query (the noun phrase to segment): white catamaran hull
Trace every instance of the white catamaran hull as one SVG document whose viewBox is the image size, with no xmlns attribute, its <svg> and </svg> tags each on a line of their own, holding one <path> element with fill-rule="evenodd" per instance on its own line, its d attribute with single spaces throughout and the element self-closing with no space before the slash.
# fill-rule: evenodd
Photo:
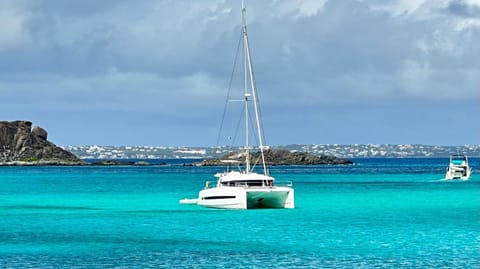
<svg viewBox="0 0 480 269">
<path fill-rule="evenodd" d="M 246 188 L 240 187 L 217 187 L 200 191 L 197 203 L 198 205 L 207 207 L 225 209 L 243 209 L 266 208 L 294 208 L 294 192 L 293 188 L 287 187 L 255 188 L 253 187 Z"/>
</svg>

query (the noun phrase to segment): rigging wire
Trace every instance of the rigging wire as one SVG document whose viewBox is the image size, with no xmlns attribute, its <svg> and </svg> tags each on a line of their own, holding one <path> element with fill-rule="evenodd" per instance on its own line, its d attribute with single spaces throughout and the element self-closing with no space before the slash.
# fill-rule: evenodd
<svg viewBox="0 0 480 269">
<path fill-rule="evenodd" d="M 241 42 L 243 38 L 243 33 L 241 33 L 238 43 L 236 52 L 234 60 L 233 67 L 230 78 L 228 89 L 223 112 L 219 130 L 217 137 L 216 145 L 217 149 L 219 147 L 220 139 L 221 136 L 224 123 L 228 104 L 230 97 L 231 88 L 232 88 L 233 79 L 235 72 L 240 48 Z"/>
<path fill-rule="evenodd" d="M 260 140 L 259 140 L 257 132 L 251 132 L 252 137 L 255 142 L 259 145 L 260 144 Z M 255 130 L 254 127 L 255 123 L 252 117 L 252 114 L 249 114 L 249 119 L 250 117 L 249 123 L 251 129 L 254 130 Z M 251 168 L 252 172 L 256 166 L 259 162 L 262 157 L 259 155 L 254 163 Z"/>
<path fill-rule="evenodd" d="M 240 127 L 243 122 L 243 117 L 241 116 L 238 119 L 234 133 L 234 136 L 232 140 L 231 139 L 230 147 L 233 148 L 234 146 L 235 141 L 236 143 L 237 136 L 240 132 L 239 131 Z M 245 109 L 246 108 L 242 106 L 242 110 L 240 114 L 241 115 L 244 113 Z"/>
<path fill-rule="evenodd" d="M 264 145 L 267 145 L 267 143 L 265 140 L 264 130 L 263 126 L 263 122 L 261 114 L 261 111 L 260 100 L 256 90 L 253 92 L 254 95 L 255 93 L 255 98 L 258 104 L 257 109 L 259 117 L 258 116 L 260 128 L 262 129 L 261 135 L 262 135 L 261 139 L 262 139 Z M 251 68 L 251 74 L 252 78 L 251 79 L 255 85 L 254 84 L 255 89 L 257 89 L 256 85 L 255 74 L 254 70 L 253 69 L 253 61 L 251 57 L 249 57 L 250 64 Z"/>
<path fill-rule="evenodd" d="M 216 147 L 219 148 L 220 146 L 220 141 L 224 127 L 228 104 L 231 100 L 230 99 L 230 95 L 232 87 L 233 82 L 233 78 L 236 70 L 238 57 L 239 56 L 240 46 L 244 40 L 245 34 L 243 27 L 242 29 L 238 43 L 231 74 L 226 98 L 221 120 L 219 131 L 217 136 Z M 228 143 L 230 148 L 233 148 L 238 136 L 238 131 L 242 122 L 242 117 L 240 117 L 235 129 L 233 140 L 230 136 L 230 143 Z M 263 141 L 263 144 L 266 144 L 265 137 L 264 133 L 261 131 L 259 135 L 257 132 L 253 132 L 249 135 L 252 135 L 254 140 L 260 145 L 260 141 Z M 259 107 L 255 103 L 256 112 L 259 119 L 257 119 L 260 130 L 264 129 L 263 128 L 263 123 Z M 249 58 L 250 64 L 249 64 L 251 69 L 249 74 L 252 85 L 251 86 L 256 89 L 254 74 L 250 56 Z M 261 154 L 253 164 L 252 171 L 261 159 L 264 159 L 263 152 L 264 148 L 260 148 Z M 250 113 L 249 115 L 249 123 L 247 127 L 253 130 L 256 129 L 252 126 L 254 122 Z M 259 103 L 257 92 L 253 90 L 254 98 L 253 102 Z M 245 108 L 244 106 L 241 113 L 245 113 L 246 106 Z M 265 173 L 268 174 L 268 170 L 266 169 L 264 164 Z M 247 47 L 248 45 L 248 38 L 247 40 Z M 246 65 L 245 61 L 243 64 Z"/>
<path fill-rule="evenodd" d="M 256 113 L 257 124 L 259 135 L 259 140 L 264 143 L 260 143 L 260 149 L 263 166 L 264 171 L 265 175 L 268 175 L 269 173 L 268 169 L 265 162 L 264 149 L 264 145 L 266 145 L 265 136 L 263 130 L 263 123 L 259 106 L 260 102 L 258 96 L 256 88 L 255 77 L 253 67 L 253 62 L 251 58 L 249 47 L 249 42 L 248 37 L 245 32 L 245 39 L 247 51 L 245 52 L 248 54 L 248 58 L 250 70 L 250 79 L 252 90 L 254 100 L 254 104 Z"/>
</svg>

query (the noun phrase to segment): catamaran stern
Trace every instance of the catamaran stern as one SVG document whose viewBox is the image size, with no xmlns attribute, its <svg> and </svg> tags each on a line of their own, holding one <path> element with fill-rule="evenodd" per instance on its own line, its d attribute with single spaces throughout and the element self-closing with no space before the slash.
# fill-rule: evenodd
<svg viewBox="0 0 480 269">
<path fill-rule="evenodd" d="M 263 189 L 254 189 L 254 188 L 247 190 L 247 209 L 262 208 L 294 208 L 294 190 L 291 188 L 275 187 L 267 190 Z"/>
</svg>

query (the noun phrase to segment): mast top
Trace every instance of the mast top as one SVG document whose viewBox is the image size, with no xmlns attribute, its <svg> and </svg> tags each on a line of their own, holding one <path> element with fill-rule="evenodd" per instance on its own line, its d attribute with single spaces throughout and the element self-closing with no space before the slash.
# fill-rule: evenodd
<svg viewBox="0 0 480 269">
<path fill-rule="evenodd" d="M 242 28 L 245 35 L 246 29 L 246 8 L 244 0 L 242 0 Z"/>
</svg>

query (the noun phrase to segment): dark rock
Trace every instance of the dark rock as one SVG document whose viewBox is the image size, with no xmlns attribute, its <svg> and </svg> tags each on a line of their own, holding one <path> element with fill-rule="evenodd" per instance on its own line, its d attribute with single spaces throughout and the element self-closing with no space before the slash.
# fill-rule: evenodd
<svg viewBox="0 0 480 269">
<path fill-rule="evenodd" d="M 35 126 L 34 128 L 33 126 L 32 133 L 35 135 L 40 138 L 44 140 L 48 140 L 47 139 L 48 134 L 47 131 L 42 128 L 38 126 Z"/>
<path fill-rule="evenodd" d="M 338 165 L 353 164 L 353 162 L 347 159 L 338 158 L 334 156 L 329 156 L 325 155 L 319 156 L 314 155 L 304 152 L 291 152 L 287 150 L 277 149 L 271 149 L 264 151 L 265 160 L 268 165 Z M 194 164 L 196 165 L 205 166 L 217 166 L 224 165 L 226 164 L 220 160 L 231 160 L 238 161 L 238 165 L 244 165 L 245 157 L 243 153 L 232 153 L 225 156 L 220 159 L 213 159 L 205 160 L 199 163 Z M 251 160 L 254 162 L 259 159 L 261 154 L 259 151 L 255 153 L 251 153 Z"/>
<path fill-rule="evenodd" d="M 99 160 L 91 163 L 91 165 L 98 166 L 148 166 L 152 165 L 148 162 L 142 161 L 133 162 L 135 161 L 130 161 L 114 160 L 108 159 L 106 160 Z"/>
<path fill-rule="evenodd" d="M 59 147 L 47 140 L 48 132 L 42 128 L 38 127 L 31 128 L 33 123 L 27 121 L 16 121 L 10 122 L 4 121 L 0 121 L 0 165 L 81 165 L 86 164 L 73 154 Z"/>
<path fill-rule="evenodd" d="M 353 164 L 353 162 L 347 159 L 343 159 L 332 156 L 324 155 L 318 156 L 314 155 L 304 152 L 291 152 L 287 150 L 267 150 L 264 152 L 265 158 L 267 163 L 271 165 L 328 165 L 349 164 Z M 252 154 L 253 158 L 257 158 L 261 157 L 259 152 L 255 154 Z"/>
<path fill-rule="evenodd" d="M 128 161 L 109 160 L 98 160 L 100 161 L 96 161 L 92 163 L 91 164 L 91 165 L 102 166 L 119 166 L 134 165 L 134 162 Z"/>
</svg>

